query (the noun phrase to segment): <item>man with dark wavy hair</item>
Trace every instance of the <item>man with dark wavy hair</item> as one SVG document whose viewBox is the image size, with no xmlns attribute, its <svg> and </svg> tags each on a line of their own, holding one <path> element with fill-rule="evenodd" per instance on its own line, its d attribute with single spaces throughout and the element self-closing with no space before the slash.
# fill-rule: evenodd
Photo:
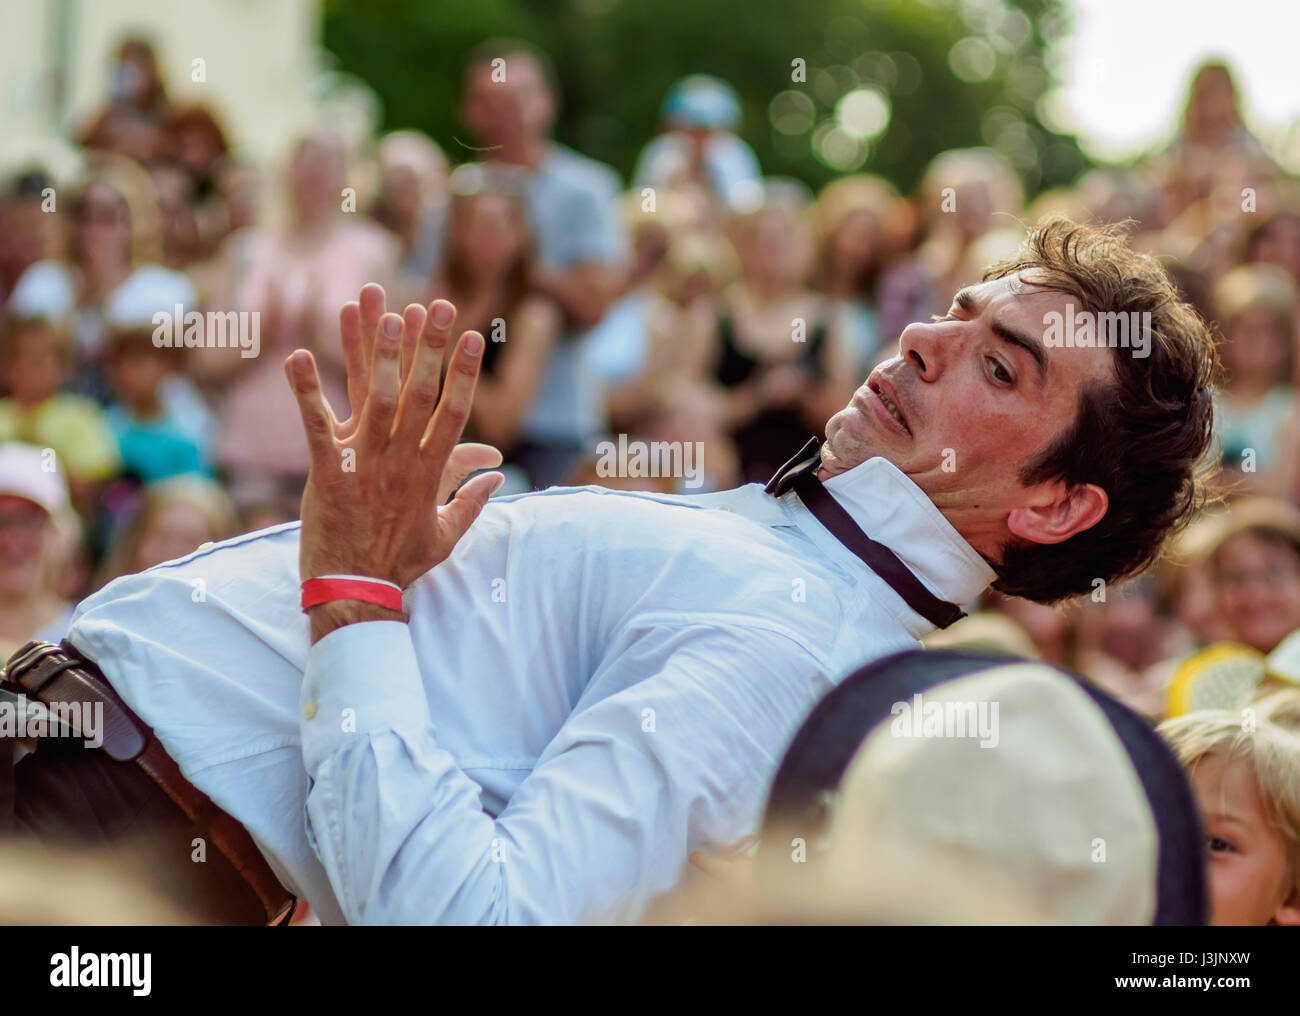
<svg viewBox="0 0 1300 1016">
<path fill-rule="evenodd" d="M 897 356 L 877 367 L 815 442 L 764 486 L 686 497 L 561 487 L 487 502 L 501 474 L 464 475 L 500 462 L 491 448 L 456 444 L 469 410 L 484 343 L 472 330 L 459 338 L 442 379 L 454 308 L 444 301 L 386 314 L 382 289 L 368 286 L 340 318 L 353 414 L 340 424 L 323 398 L 311 354 L 298 350 L 285 363 L 312 451 L 301 522 L 258 532 L 114 583 L 81 605 L 69 643 L 97 664 L 193 784 L 244 825 L 281 879 L 331 922 L 565 923 L 629 919 L 682 876 L 690 851 L 724 851 L 757 831 L 770 778 L 802 716 L 845 675 L 952 622 L 987 585 L 1048 602 L 1143 569 L 1198 502 L 1197 470 L 1210 440 L 1214 347 L 1205 324 L 1178 299 L 1156 260 L 1133 253 L 1116 231 L 1052 221 L 1032 233 L 1022 253 L 958 294 L 947 317 L 905 329 Z M 20 826 L 47 828 L 62 783 L 41 754 L 17 767 Z M 1134 320 L 1144 331 L 1118 337 L 1114 322 Z"/>
<path fill-rule="evenodd" d="M 1218 371 L 1215 347 L 1205 322 L 1177 294 L 1158 262 L 1129 248 L 1120 229 L 1082 226 L 1057 217 L 1040 224 L 1017 254 L 987 269 L 982 284 L 960 289 L 946 318 L 911 325 L 901 334 L 899 355 L 876 368 L 850 404 L 828 422 L 822 476 L 834 475 L 877 455 L 886 457 L 914 481 L 999 574 L 994 589 L 1045 603 L 1092 591 L 1098 578 L 1110 583 L 1150 566 L 1167 537 L 1187 523 L 1202 499 L 1201 467 L 1212 435 L 1211 383 Z M 1056 348 L 1049 331 L 1053 321 L 1086 317 L 1097 325 L 1143 321 L 1149 333 L 1143 337 L 1100 334 Z M 896 411 L 900 427 L 878 426 L 881 395 Z"/>
</svg>

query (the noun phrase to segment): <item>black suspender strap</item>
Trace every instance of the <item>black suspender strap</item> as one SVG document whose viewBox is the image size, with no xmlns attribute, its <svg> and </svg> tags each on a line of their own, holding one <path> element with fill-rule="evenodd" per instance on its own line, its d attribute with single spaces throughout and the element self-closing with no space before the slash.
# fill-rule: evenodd
<svg viewBox="0 0 1300 1016">
<path fill-rule="evenodd" d="M 792 488 L 818 521 L 883 580 L 918 614 L 941 630 L 965 616 L 958 606 L 940 599 L 928 590 L 891 549 L 867 536 L 848 513 L 826 489 L 816 474 L 820 463 L 819 442 L 813 439 L 776 474 L 766 487 L 767 492 L 780 496 Z"/>
</svg>

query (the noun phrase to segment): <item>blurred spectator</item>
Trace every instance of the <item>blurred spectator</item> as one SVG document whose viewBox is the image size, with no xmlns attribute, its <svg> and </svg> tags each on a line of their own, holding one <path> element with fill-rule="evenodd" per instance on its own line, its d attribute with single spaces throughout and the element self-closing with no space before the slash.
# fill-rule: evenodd
<svg viewBox="0 0 1300 1016">
<path fill-rule="evenodd" d="M 63 634 L 56 632 L 68 614 L 71 606 L 58 595 L 56 579 L 50 573 L 63 550 L 57 520 L 68 511 L 68 496 L 64 477 L 56 458 L 39 448 L 19 443 L 0 444 L 0 655 L 6 658 L 28 641 L 52 632 L 60 639 Z"/>
<path fill-rule="evenodd" d="M 367 218 L 342 211 L 347 175 L 347 156 L 339 136 L 321 129 L 304 137 L 294 148 L 287 180 L 291 201 L 291 219 L 286 229 L 267 244 L 255 239 L 242 253 L 257 258 L 239 272 L 238 287 L 223 289 L 222 304 L 212 309 L 258 313 L 261 345 L 259 357 L 246 359 L 238 349 L 205 351 L 212 360 L 220 357 L 230 381 L 221 409 L 218 461 L 230 472 L 232 495 L 241 506 L 275 500 L 285 493 L 300 492 L 307 472 L 307 452 L 295 402 L 286 385 L 282 367 L 285 356 L 296 347 L 309 348 L 316 356 L 326 397 L 342 418 L 348 414 L 343 356 L 338 330 L 338 310 L 368 282 L 391 283 L 399 254 L 395 238 Z"/>
<path fill-rule="evenodd" d="M 167 123 L 172 111 L 158 68 L 155 52 L 149 41 L 131 36 L 122 42 L 108 82 L 109 99 L 106 105 L 81 132 L 79 143 L 88 148 L 112 150 L 144 164 L 166 153 L 169 141 Z"/>
<path fill-rule="evenodd" d="M 587 358 L 583 332 L 599 323 L 617 294 L 624 265 L 626 241 L 616 211 L 620 183 L 614 171 L 551 140 L 558 93 L 554 72 L 545 56 L 526 43 L 503 40 L 484 43 L 467 57 L 460 117 L 493 162 L 517 168 L 539 254 L 533 272 L 533 286 L 555 300 L 562 309 L 567 327 L 550 358 L 533 409 L 526 420 L 516 454 L 537 488 L 562 481 L 605 429 L 603 380 Z"/>
<path fill-rule="evenodd" d="M 1238 267 L 1222 278 L 1214 290 L 1214 302 L 1223 337 L 1220 350 L 1227 377 L 1215 405 L 1216 428 L 1221 444 L 1225 481 L 1257 493 L 1282 495 L 1296 489 L 1297 465 L 1286 460 L 1283 447 L 1288 426 L 1294 428 L 1298 402 L 1294 386 L 1297 289 L 1283 269 L 1263 264 Z"/>
<path fill-rule="evenodd" d="M 817 274 L 821 291 L 837 302 L 839 327 L 851 349 L 859 376 L 866 378 L 877 360 L 888 354 L 890 347 L 882 343 L 876 300 L 876 288 L 884 268 L 895 251 L 891 221 L 897 219 L 900 206 L 896 189 L 884 180 L 866 174 L 841 178 L 824 187 L 812 210 L 815 233 L 819 251 Z"/>
<path fill-rule="evenodd" d="M 535 400 L 542 375 L 560 330 L 560 313 L 552 300 L 533 287 L 532 263 L 535 256 L 522 193 L 513 187 L 511 178 L 482 165 L 468 163 L 453 175 L 450 215 L 440 273 L 430 297 L 450 300 L 458 307 L 453 339 L 467 330 L 478 330 L 486 342 L 468 428 L 469 440 L 478 440 L 497 446 L 509 463 L 524 421 Z M 455 341 L 446 347 L 449 362 Z"/>
<path fill-rule="evenodd" d="M 649 274 L 624 295 L 593 336 L 592 359 L 610 383 L 608 410 L 614 430 L 631 431 L 648 427 L 652 416 L 659 421 L 653 429 L 671 425 L 661 414 L 667 399 L 688 416 L 681 428 L 690 438 L 707 442 L 714 457 L 712 440 L 726 440 L 716 423 L 721 411 L 716 393 L 700 382 L 711 366 L 718 295 L 737 277 L 738 259 L 726 237 L 670 224 L 664 232 L 665 251 Z M 635 225 L 637 236 L 660 225 L 665 218 L 649 215 Z M 690 385 L 695 391 L 689 394 L 683 390 Z"/>
<path fill-rule="evenodd" d="M 235 535 L 238 529 L 235 507 L 223 490 L 213 482 L 194 476 L 183 476 L 160 481 L 143 488 L 129 522 L 118 531 L 109 549 L 97 585 L 102 585 L 122 575 L 142 571 L 155 565 L 187 555 L 204 543 L 223 540 Z"/>
<path fill-rule="evenodd" d="M 1143 578 L 1108 588 L 1104 601 L 1093 603 L 1085 601 L 1080 611 L 1075 668 L 1120 701 L 1145 717 L 1158 722 L 1163 716 L 1168 672 L 1158 665 L 1188 647 L 1180 640 L 1181 630 L 1175 620 L 1160 612 L 1151 582 Z"/>
<path fill-rule="evenodd" d="M 652 187 L 657 189 L 700 190 L 709 195 L 720 210 L 736 210 L 745 199 L 745 192 L 758 186 L 762 173 L 753 150 L 735 134 L 741 122 L 740 100 L 729 83 L 710 75 L 694 74 L 675 82 L 664 97 L 662 108 L 663 132 L 643 148 L 633 175 L 634 188 Z"/>
<path fill-rule="evenodd" d="M 103 309 L 116 290 L 130 281 L 143 286 L 147 279 L 168 287 L 168 293 L 184 293 L 179 302 L 190 308 L 196 301 L 187 277 L 161 267 L 161 214 L 150 176 L 134 164 L 119 158 L 101 158 L 95 163 L 90 179 L 72 209 L 75 225 L 69 261 L 47 259 L 31 265 L 17 282 L 9 304 L 9 313 L 14 316 L 43 317 L 70 326 L 76 367 L 73 389 L 106 401 L 102 364 L 107 329 Z"/>
<path fill-rule="evenodd" d="M 835 327 L 833 303 L 808 287 L 814 256 L 811 232 L 805 219 L 806 197 L 799 188 L 781 181 L 768 181 L 760 206 L 734 219 L 732 233 L 741 266 L 741 280 L 724 293 L 715 329 L 710 376 L 723 393 L 723 422 L 737 448 L 744 480 L 764 482 L 843 406 L 861 380 L 850 349 Z"/>
<path fill-rule="evenodd" d="M 1237 90 L 1231 70 L 1221 61 L 1209 60 L 1194 71 L 1180 134 L 1153 162 L 1153 169 L 1163 188 L 1170 216 L 1175 219 L 1169 230 L 1191 236 L 1205 236 L 1215 224 L 1216 213 L 1240 210 L 1243 188 L 1249 187 L 1262 207 L 1270 207 L 1275 200 L 1274 183 L 1284 176 L 1242 121 Z"/>
<path fill-rule="evenodd" d="M 397 237 L 401 245 L 399 272 L 404 287 L 424 286 L 434 273 L 439 253 L 438 243 L 443 231 L 448 198 L 447 165 L 443 152 L 429 137 L 417 131 L 404 130 L 389 133 L 380 140 L 378 150 L 379 192 L 370 210 L 371 217 Z"/>
<path fill-rule="evenodd" d="M 710 221 L 707 209 L 697 196 L 684 191 L 669 189 L 647 196 L 634 189 L 625 194 L 621 205 L 626 223 L 631 235 L 632 261 L 624 277 L 622 290 L 625 294 L 647 284 L 662 265 L 673 240 L 686 234 L 716 235 L 715 224 Z"/>
<path fill-rule="evenodd" d="M 1286 271 L 1296 285 L 1300 287 L 1300 215 L 1289 211 L 1281 211 L 1270 216 L 1249 234 L 1245 252 L 1245 260 L 1250 263 L 1261 263 L 1274 265 Z"/>
<path fill-rule="evenodd" d="M 57 194 L 52 193 L 54 180 L 39 169 L 20 173 L 0 197 L 0 306 L 6 305 L 19 278 L 34 263 L 48 259 L 57 260 L 63 256 L 65 246 L 57 212 Z M 55 198 L 52 204 L 47 204 L 47 198 Z"/>
<path fill-rule="evenodd" d="M 1074 669 L 1076 664 L 1079 604 L 1043 604 L 1017 597 L 1008 597 L 995 592 L 988 594 L 990 608 L 1004 614 L 1026 634 L 1039 657 L 1053 664 Z"/>
<path fill-rule="evenodd" d="M 1300 627 L 1300 511 L 1288 504 L 1261 498 L 1249 498 L 1235 503 L 1219 522 L 1214 545 L 1208 556 L 1210 576 L 1214 586 L 1216 610 L 1231 633 L 1231 639 L 1268 654 L 1285 636 Z"/>
<path fill-rule="evenodd" d="M 962 286 L 979 280 L 971 275 L 970 249 L 989 229 L 1016 225 L 1011 216 L 1018 214 L 1023 200 L 1020 182 L 1003 157 L 990 149 L 959 149 L 941 153 L 930 164 L 919 188 L 918 198 L 927 236 L 915 255 L 891 267 L 882 278 L 879 291 L 882 343 L 893 345 L 907 324 L 945 313 L 955 292 Z M 982 271 L 983 262 L 975 268 Z"/>
<path fill-rule="evenodd" d="M 608 167 L 553 141 L 550 136 L 557 108 L 558 92 L 554 70 L 545 56 L 529 44 L 512 40 L 495 40 L 477 47 L 466 60 L 461 118 L 493 160 L 521 169 L 540 259 L 536 272 L 539 287 L 558 300 L 571 324 L 581 330 L 597 324 L 613 298 L 625 244 L 615 205 L 621 188 L 616 174 Z"/>
<path fill-rule="evenodd" d="M 229 144 L 224 131 L 212 112 L 204 106 L 192 105 L 175 111 L 167 122 L 166 128 L 172 140 L 172 154 L 177 165 L 185 171 L 191 180 L 193 192 L 198 201 L 205 201 L 218 193 L 218 179 L 229 150 Z"/>
<path fill-rule="evenodd" d="M 1162 683 L 1167 684 L 1183 655 L 1197 648 L 1218 642 L 1229 641 L 1234 637 L 1232 629 L 1218 611 L 1216 590 L 1209 556 L 1216 548 L 1223 523 L 1223 512 L 1206 511 L 1198 515 L 1188 527 L 1171 541 L 1156 573 L 1157 599 L 1161 613 L 1175 623 L 1180 630 L 1177 640 L 1183 644 L 1171 658 L 1158 666 L 1163 672 Z"/>
<path fill-rule="evenodd" d="M 19 442 L 52 449 L 66 472 L 75 502 L 84 510 L 89 506 L 95 485 L 112 477 L 120 466 L 116 442 L 100 404 L 87 397 L 59 391 L 62 381 L 71 374 L 72 358 L 67 335 L 58 326 L 41 318 L 9 322 L 0 345 L 0 377 L 9 396 L 0 400 L 0 442 Z"/>
<path fill-rule="evenodd" d="M 262 174 L 254 168 L 228 161 L 223 165 L 217 180 L 218 191 L 227 219 L 225 232 L 208 262 L 190 269 L 206 308 L 234 309 L 254 287 L 254 282 L 276 258 L 277 236 L 263 221 L 264 185 Z M 209 354 L 201 349 L 192 354 L 191 370 L 204 386 L 216 393 L 228 382 L 233 371 L 239 366 L 224 354 Z"/>
<path fill-rule="evenodd" d="M 152 164 L 148 168 L 158 201 L 161 220 L 161 260 L 166 267 L 178 270 L 186 270 L 205 253 L 198 220 L 195 210 L 196 196 L 193 179 L 179 163 L 158 161 Z"/>
<path fill-rule="evenodd" d="M 185 296 L 182 290 L 169 291 L 167 278 L 142 273 L 115 291 L 104 311 L 110 332 L 107 372 L 113 399 L 106 413 L 126 473 L 144 483 L 183 473 L 212 473 L 210 449 L 215 428 L 214 418 L 191 383 L 179 372 L 188 351 L 181 346 L 156 343 L 160 314 L 175 316 L 177 302 Z M 175 321 L 174 329 L 179 335 L 184 323 L 184 318 Z"/>
</svg>

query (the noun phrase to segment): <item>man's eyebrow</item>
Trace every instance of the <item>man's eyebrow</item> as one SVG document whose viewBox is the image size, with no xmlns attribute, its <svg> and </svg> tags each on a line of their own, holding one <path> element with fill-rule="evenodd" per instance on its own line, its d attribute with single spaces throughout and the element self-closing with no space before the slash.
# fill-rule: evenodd
<svg viewBox="0 0 1300 1016">
<path fill-rule="evenodd" d="M 1047 361 L 1045 352 L 1040 341 L 1026 334 L 1013 330 L 998 322 L 993 322 L 990 327 L 994 334 L 1004 341 L 1024 349 L 1033 357 L 1040 380 L 1044 379 L 1047 371 Z"/>
<path fill-rule="evenodd" d="M 1047 358 L 1042 344 L 1038 339 L 1012 329 L 995 320 L 990 326 L 993 333 L 1003 341 L 1024 349 L 1034 360 L 1040 380 L 1044 379 L 1047 371 Z M 963 311 L 969 314 L 977 314 L 980 304 L 971 287 L 967 287 L 958 291 L 953 298 L 954 304 Z"/>
</svg>

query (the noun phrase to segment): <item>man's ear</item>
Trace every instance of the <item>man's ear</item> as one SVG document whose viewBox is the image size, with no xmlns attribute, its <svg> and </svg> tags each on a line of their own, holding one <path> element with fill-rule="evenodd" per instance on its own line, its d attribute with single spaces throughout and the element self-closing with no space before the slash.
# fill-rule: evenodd
<svg viewBox="0 0 1300 1016">
<path fill-rule="evenodd" d="M 1068 487 L 1062 480 L 1042 486 L 1038 502 L 1027 507 L 1012 509 L 1007 518 L 1007 527 L 1014 536 L 1031 543 L 1042 544 L 1056 544 L 1096 525 L 1104 516 L 1108 508 L 1108 496 L 1102 488 L 1094 484 L 1079 484 Z"/>
<path fill-rule="evenodd" d="M 1300 891 L 1294 891 L 1277 907 L 1269 923 L 1281 926 L 1300 926 Z"/>
</svg>

